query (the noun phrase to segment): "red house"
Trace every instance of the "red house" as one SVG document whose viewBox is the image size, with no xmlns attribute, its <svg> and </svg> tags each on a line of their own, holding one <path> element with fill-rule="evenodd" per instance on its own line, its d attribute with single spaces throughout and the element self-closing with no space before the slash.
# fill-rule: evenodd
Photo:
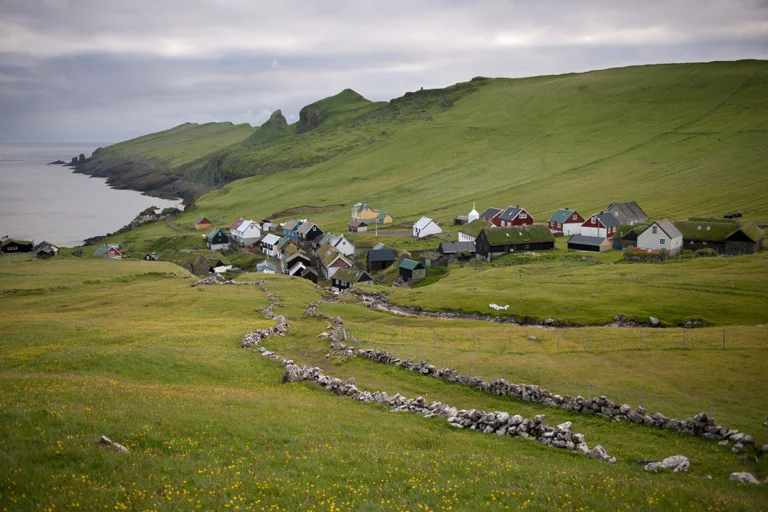
<svg viewBox="0 0 768 512">
<path fill-rule="evenodd" d="M 548 224 L 550 231 L 556 235 L 563 235 L 567 236 L 577 234 L 581 234 L 581 227 L 584 222 L 584 220 L 578 212 L 565 208 L 559 208 L 550 218 Z"/>
<path fill-rule="evenodd" d="M 510 206 L 505 210 L 504 210 L 498 218 L 500 227 L 507 227 L 531 225 L 534 223 L 533 217 L 527 213 L 525 209 L 518 206 L 514 207 Z"/>
<path fill-rule="evenodd" d="M 605 238 L 612 238 L 616 232 L 619 222 L 611 213 L 605 212 L 601 212 L 592 215 L 582 224 L 581 231 L 581 235 L 585 236 Z"/>
<path fill-rule="evenodd" d="M 484 221 L 490 223 L 498 228 L 500 225 L 500 220 L 499 218 L 504 211 L 498 208 L 490 207 L 483 212 L 479 217 Z"/>
</svg>

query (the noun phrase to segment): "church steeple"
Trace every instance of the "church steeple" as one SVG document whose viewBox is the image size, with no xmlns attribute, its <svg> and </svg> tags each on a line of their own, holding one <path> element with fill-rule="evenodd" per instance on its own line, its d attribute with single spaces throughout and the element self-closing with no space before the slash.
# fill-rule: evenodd
<svg viewBox="0 0 768 512">
<path fill-rule="evenodd" d="M 471 222 L 475 220 L 479 219 L 479 214 L 476 210 L 475 206 L 475 202 L 473 202 L 473 207 L 472 211 L 468 214 L 468 222 Z"/>
</svg>

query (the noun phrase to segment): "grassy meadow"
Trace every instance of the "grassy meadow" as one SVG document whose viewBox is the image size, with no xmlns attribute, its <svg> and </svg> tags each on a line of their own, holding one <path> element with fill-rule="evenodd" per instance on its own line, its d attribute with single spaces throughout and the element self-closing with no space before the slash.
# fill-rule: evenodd
<svg viewBox="0 0 768 512">
<path fill-rule="evenodd" d="M 257 311 L 268 302 L 257 286 L 191 286 L 192 281 L 170 263 L 73 259 L 7 264 L 0 291 L 28 289 L 31 293 L 1 293 L 0 356 L 0 502 L 5 509 L 93 509 L 372 510 L 563 509 L 756 510 L 768 506 L 767 489 L 738 486 L 727 481 L 729 472 L 746 469 L 764 477 L 767 469 L 712 442 L 495 397 L 367 361 L 326 359 L 327 341 L 316 338 L 326 322 L 302 316 L 303 306 L 320 298 L 320 291 L 308 281 L 280 276 L 264 276 L 281 304 L 277 311 L 290 319 L 291 335 L 268 340 L 266 346 L 300 362 L 318 364 L 331 375 L 356 378 L 359 388 L 424 396 L 461 407 L 547 415 L 549 424 L 572 420 L 575 431 L 584 433 L 590 446 L 601 444 L 620 460 L 613 466 L 523 440 L 455 430 L 442 420 L 390 413 L 386 408 L 352 402 L 308 384 L 281 385 L 282 367 L 238 346 L 243 333 L 271 324 Z M 724 419 L 763 439 L 758 426 L 752 426 L 754 411 L 766 404 L 757 391 L 765 385 L 763 350 L 717 351 L 722 377 L 733 377 L 736 389 L 752 375 L 741 410 L 734 404 Z M 608 372 L 604 378 L 632 380 L 663 357 L 680 371 L 653 372 L 644 379 L 649 393 L 667 393 L 687 376 L 691 381 L 679 391 L 684 394 L 702 380 L 701 368 L 670 359 L 670 350 L 631 353 L 632 370 Z M 354 302 L 321 305 L 323 312 L 342 315 L 353 333 L 371 326 L 378 336 L 402 326 L 411 334 L 431 331 L 431 319 L 411 319 L 369 310 Z M 519 350 L 517 357 L 538 356 L 508 369 L 510 381 L 529 379 L 534 364 L 570 367 L 575 379 L 583 367 L 603 358 L 606 373 L 611 354 L 567 354 L 562 357 Z M 647 475 L 634 460 L 660 458 L 679 453 L 692 458 L 691 474 Z M 484 340 L 508 326 L 457 321 L 444 323 L 448 344 L 482 328 Z M 106 435 L 132 450 L 127 457 L 99 447 L 98 436 Z M 692 350 L 679 353 L 708 366 L 707 350 Z M 616 351 L 615 364 L 628 365 Z"/>
</svg>

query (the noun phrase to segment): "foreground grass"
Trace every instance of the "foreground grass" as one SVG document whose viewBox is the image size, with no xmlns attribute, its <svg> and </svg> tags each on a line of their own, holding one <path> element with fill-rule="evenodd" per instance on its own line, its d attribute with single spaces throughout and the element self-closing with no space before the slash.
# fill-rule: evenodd
<svg viewBox="0 0 768 512">
<path fill-rule="evenodd" d="M 387 409 L 339 398 L 308 384 L 279 385 L 282 367 L 238 346 L 241 334 L 268 324 L 256 310 L 267 303 L 257 287 L 191 287 L 188 278 L 133 275 L 118 281 L 100 281 L 24 295 L 0 295 L 4 315 L 0 321 L 0 501 L 8 510 L 69 508 L 317 510 L 512 509 L 690 509 L 757 510 L 768 505 L 765 489 L 736 486 L 727 481 L 728 472 L 746 468 L 760 474 L 762 467 L 740 459 L 715 443 L 504 400 L 357 359 L 341 365 L 323 357 L 328 343 L 315 337 L 326 323 L 301 316 L 303 305 L 319 298 L 319 291 L 305 280 L 273 276 L 265 279 L 283 305 L 278 311 L 290 318 L 292 335 L 270 341 L 268 345 L 303 362 L 317 362 L 339 377 L 355 376 L 361 388 L 422 394 L 460 406 L 533 414 L 545 412 L 551 424 L 567 418 L 593 444 L 601 443 L 620 459 L 614 467 L 527 441 L 454 430 L 443 421 L 390 413 Z M 634 459 L 662 457 L 682 452 L 692 458 L 691 474 L 646 475 Z M 107 435 L 133 452 L 125 457 L 97 446 L 98 435 Z M 354 321 L 370 313 L 358 305 L 324 307 L 357 308 L 358 312 L 339 311 Z M 89 261 L 71 261 L 72 265 L 88 266 Z M 763 388 L 762 374 L 754 384 Z"/>
</svg>

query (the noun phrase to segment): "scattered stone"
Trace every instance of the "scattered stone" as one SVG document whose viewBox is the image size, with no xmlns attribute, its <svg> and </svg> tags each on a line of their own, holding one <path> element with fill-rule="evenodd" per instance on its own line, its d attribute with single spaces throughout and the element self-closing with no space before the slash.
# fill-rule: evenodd
<svg viewBox="0 0 768 512">
<path fill-rule="evenodd" d="M 735 472 L 730 475 L 730 481 L 754 485 L 759 485 L 759 482 L 755 476 L 750 473 L 746 472 Z"/>
<path fill-rule="evenodd" d="M 654 317 L 650 317 L 650 322 L 652 326 L 656 327 L 660 325 L 660 320 Z"/>
<path fill-rule="evenodd" d="M 722 446 L 727 446 L 729 445 L 729 441 L 727 439 L 720 441 L 718 444 Z"/>
<path fill-rule="evenodd" d="M 538 341 L 538 338 L 536 336 L 530 335 L 528 336 L 528 340 L 533 341 Z"/>
<path fill-rule="evenodd" d="M 689 459 L 687 457 L 680 455 L 676 455 L 667 458 L 662 461 L 662 465 L 664 468 L 673 470 L 673 472 L 688 472 L 690 465 Z"/>
<path fill-rule="evenodd" d="M 102 435 L 99 440 L 99 443 L 106 446 L 111 448 L 119 453 L 127 454 L 131 452 L 124 446 L 118 443 L 112 441 L 107 437 Z"/>
</svg>

